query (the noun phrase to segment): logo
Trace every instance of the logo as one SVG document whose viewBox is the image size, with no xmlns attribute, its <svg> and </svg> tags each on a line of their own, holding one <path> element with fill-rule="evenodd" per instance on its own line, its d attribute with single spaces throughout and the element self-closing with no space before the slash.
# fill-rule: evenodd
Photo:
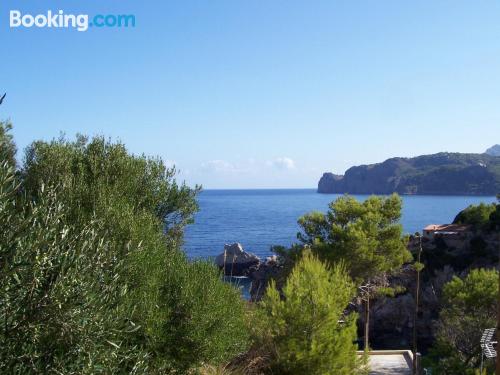
<svg viewBox="0 0 500 375">
<path fill-rule="evenodd" d="M 43 28 L 75 29 L 80 32 L 88 31 L 90 27 L 103 28 L 124 28 L 135 27 L 136 23 L 135 15 L 99 14 L 92 16 L 85 14 L 67 14 L 62 10 L 55 12 L 48 10 L 46 14 L 39 14 L 35 15 L 29 14 L 23 14 L 18 10 L 10 10 L 10 28 L 33 28 L 31 27 Z"/>
</svg>

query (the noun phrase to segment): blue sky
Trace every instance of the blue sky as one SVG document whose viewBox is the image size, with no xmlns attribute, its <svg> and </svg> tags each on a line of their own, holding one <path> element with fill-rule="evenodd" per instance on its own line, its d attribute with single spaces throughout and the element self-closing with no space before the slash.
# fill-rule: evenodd
<svg viewBox="0 0 500 375">
<path fill-rule="evenodd" d="M 8 92 L 0 117 L 14 122 L 14 134 L 21 149 L 34 140 L 56 138 L 62 131 L 72 138 L 76 133 L 101 134 L 122 140 L 132 152 L 158 155 L 181 170 L 179 178 L 211 188 L 315 187 L 323 171 L 342 173 L 350 166 L 380 161 L 393 156 L 411 156 L 442 151 L 481 152 L 500 140 L 500 3 L 493 1 L 427 0 L 329 1 L 227 0 L 193 1 L 67 0 L 61 1 L 3 0 L 0 4 L 0 90 Z M 130 29 L 91 29 L 86 32 L 57 29 L 9 29 L 9 11 L 15 9 L 34 14 L 63 10 L 67 13 L 135 14 L 137 25 Z"/>
</svg>

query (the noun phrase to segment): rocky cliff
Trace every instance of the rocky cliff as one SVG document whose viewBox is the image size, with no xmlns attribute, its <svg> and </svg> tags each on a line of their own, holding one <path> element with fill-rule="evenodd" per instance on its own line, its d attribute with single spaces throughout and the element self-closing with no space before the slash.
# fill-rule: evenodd
<svg viewBox="0 0 500 375">
<path fill-rule="evenodd" d="M 486 150 L 486 154 L 488 154 L 492 156 L 500 156 L 500 145 L 498 144 L 495 145 Z"/>
<path fill-rule="evenodd" d="M 357 166 L 348 169 L 343 176 L 326 173 L 322 176 L 318 184 L 318 193 L 378 194 L 389 194 L 395 192 L 402 194 L 469 195 L 494 195 L 500 192 L 500 156 L 487 154 L 439 153 L 437 154 L 420 156 L 412 158 L 391 158 L 381 163 Z"/>
</svg>

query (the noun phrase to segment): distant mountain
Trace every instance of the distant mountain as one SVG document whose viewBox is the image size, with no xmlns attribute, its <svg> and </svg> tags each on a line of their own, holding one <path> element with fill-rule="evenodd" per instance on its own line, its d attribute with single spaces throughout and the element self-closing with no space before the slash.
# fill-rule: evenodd
<svg viewBox="0 0 500 375">
<path fill-rule="evenodd" d="M 500 145 L 498 144 L 497 144 L 487 149 L 485 153 L 492 156 L 500 156 Z"/>
<path fill-rule="evenodd" d="M 395 192 L 400 194 L 445 195 L 494 195 L 500 192 L 500 156 L 485 154 L 440 153 L 410 158 L 392 158 L 377 164 L 355 166 L 347 170 L 343 176 L 325 172 L 318 183 L 318 193 L 377 194 L 389 194 Z"/>
</svg>

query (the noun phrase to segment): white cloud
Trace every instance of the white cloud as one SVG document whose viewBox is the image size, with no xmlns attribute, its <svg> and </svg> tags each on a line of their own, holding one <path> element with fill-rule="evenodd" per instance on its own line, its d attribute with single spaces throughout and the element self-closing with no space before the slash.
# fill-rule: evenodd
<svg viewBox="0 0 500 375">
<path fill-rule="evenodd" d="M 199 173 L 212 175 L 239 176 L 243 175 L 247 176 L 251 175 L 254 176 L 265 175 L 269 173 L 276 173 L 276 171 L 284 171 L 284 172 L 296 170 L 295 162 L 291 158 L 285 157 L 280 157 L 275 159 L 266 161 L 261 161 L 254 159 L 249 159 L 232 162 L 220 159 L 211 160 L 201 163 L 199 170 Z"/>
<path fill-rule="evenodd" d="M 275 159 L 271 162 L 267 164 L 269 164 L 276 168 L 284 170 L 290 170 L 295 169 L 295 163 L 293 159 L 286 157 L 280 157 Z"/>
<path fill-rule="evenodd" d="M 214 172 L 233 172 L 237 171 L 237 168 L 232 164 L 224 160 L 212 160 L 202 163 L 202 166 L 201 164 L 202 169 Z"/>
</svg>

